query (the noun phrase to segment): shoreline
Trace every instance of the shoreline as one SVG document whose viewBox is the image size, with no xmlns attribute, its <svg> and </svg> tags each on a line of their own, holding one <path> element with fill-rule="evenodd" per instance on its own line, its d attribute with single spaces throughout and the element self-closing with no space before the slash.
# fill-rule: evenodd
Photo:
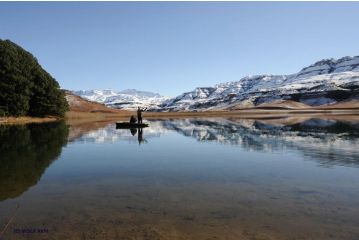
<svg viewBox="0 0 359 240">
<path fill-rule="evenodd" d="M 343 116 L 341 117 L 349 116 L 353 117 L 354 116 L 359 118 L 359 109 L 240 109 L 242 110 L 224 111 L 214 111 L 192 112 L 144 112 L 143 117 L 148 119 L 163 118 L 168 118 L 207 117 L 229 117 L 247 119 L 267 119 L 291 117 L 297 116 L 295 117 L 338 116 Z M 123 112 L 119 113 L 101 112 L 79 112 L 69 111 L 64 118 L 54 117 L 46 117 L 42 118 L 25 116 L 21 117 L 0 117 L 0 125 L 39 123 L 43 123 L 64 120 L 72 122 L 92 122 L 114 120 L 127 120 L 132 115 L 136 115 L 136 112 Z"/>
<path fill-rule="evenodd" d="M 10 125 L 23 124 L 38 123 L 42 123 L 58 121 L 63 119 L 64 118 L 54 117 L 46 117 L 40 118 L 42 117 L 36 117 L 22 116 L 20 117 L 0 117 L 0 125 Z"/>
<path fill-rule="evenodd" d="M 155 117 L 159 117 L 170 116 L 168 117 L 185 116 L 194 117 L 198 116 L 202 117 L 209 116 L 226 116 L 230 117 L 234 116 L 242 118 L 270 118 L 273 116 L 281 117 L 279 116 L 290 116 L 302 114 L 309 114 L 332 115 L 359 115 L 359 109 L 263 109 L 256 108 L 252 109 L 246 109 L 227 111 L 215 111 L 193 112 L 145 112 L 144 117 L 150 118 Z"/>
</svg>

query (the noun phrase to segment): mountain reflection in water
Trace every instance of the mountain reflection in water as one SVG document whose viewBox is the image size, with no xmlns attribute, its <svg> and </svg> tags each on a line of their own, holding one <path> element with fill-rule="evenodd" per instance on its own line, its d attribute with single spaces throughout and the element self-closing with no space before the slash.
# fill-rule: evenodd
<svg viewBox="0 0 359 240">
<path fill-rule="evenodd" d="M 252 151 L 270 152 L 277 151 L 299 151 L 307 159 L 314 160 L 323 166 L 341 165 L 359 167 L 359 132 L 359 123 L 355 122 L 345 122 L 323 119 L 311 119 L 291 124 L 284 124 L 259 120 L 237 119 L 173 119 L 171 120 L 150 120 L 150 128 L 145 129 L 142 134 L 144 138 L 150 139 L 154 137 L 159 137 L 163 134 L 174 131 L 188 137 L 194 138 L 201 142 L 214 142 L 225 144 L 237 145 L 245 150 Z M 84 135 L 76 140 L 81 142 L 112 142 L 120 140 L 124 140 L 130 142 L 138 142 L 137 129 L 135 133 L 127 129 L 116 130 L 111 124 L 104 128 L 84 134 Z"/>
<path fill-rule="evenodd" d="M 7 224 L 15 209 L 19 209 L 5 234 L 1 238 L 12 240 L 30 239 L 155 239 L 159 240 L 176 239 L 204 240 L 209 239 L 249 240 L 254 239 L 278 240 L 297 239 L 356 239 L 359 233 L 359 191 L 359 163 L 359 128 L 357 123 L 322 119 L 272 119 L 260 120 L 212 118 L 202 119 L 184 119 L 150 120 L 148 129 L 115 129 L 115 122 L 67 122 L 20 126 L 0 126 L 0 227 Z M 39 228 L 49 230 L 46 234 L 16 234 L 13 229 L 25 229 Z"/>
</svg>

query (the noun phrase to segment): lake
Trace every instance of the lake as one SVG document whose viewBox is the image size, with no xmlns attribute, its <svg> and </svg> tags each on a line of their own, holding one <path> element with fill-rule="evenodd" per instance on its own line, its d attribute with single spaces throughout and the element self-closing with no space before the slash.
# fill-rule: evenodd
<svg viewBox="0 0 359 240">
<path fill-rule="evenodd" d="M 116 129 L 114 122 L 103 122 L 72 125 L 62 122 L 21 126 L 0 126 L 0 228 L 2 240 L 15 239 L 226 239 L 359 239 L 359 122 L 317 118 L 253 120 L 249 119 L 197 118 L 193 119 L 161 119 L 149 121 L 150 127 L 142 129 Z"/>
</svg>

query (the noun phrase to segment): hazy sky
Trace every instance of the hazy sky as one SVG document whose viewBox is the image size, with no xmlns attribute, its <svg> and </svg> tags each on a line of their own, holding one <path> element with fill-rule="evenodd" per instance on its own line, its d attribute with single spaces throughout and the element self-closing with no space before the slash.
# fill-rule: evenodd
<svg viewBox="0 0 359 240">
<path fill-rule="evenodd" d="M 359 54 L 359 2 L 316 2 L 226 2 L 222 3 L 210 2 L 145 2 L 90 2 L 84 3 L 58 2 L 48 3 L 0 2 L 0 38 L 12 40 L 34 54 L 45 69 L 57 79 L 63 88 L 74 90 L 85 89 L 121 89 L 133 88 L 152 91 L 170 96 L 174 96 L 199 86 L 212 86 L 218 83 L 237 80 L 247 75 L 260 74 L 282 74 L 295 73 L 303 67 L 323 58 L 335 58 Z"/>
</svg>

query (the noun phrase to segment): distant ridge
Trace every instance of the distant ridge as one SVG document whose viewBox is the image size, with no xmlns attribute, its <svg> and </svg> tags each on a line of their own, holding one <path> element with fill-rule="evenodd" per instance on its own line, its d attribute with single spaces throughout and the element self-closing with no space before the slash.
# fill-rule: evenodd
<svg viewBox="0 0 359 240">
<path fill-rule="evenodd" d="M 276 108 L 289 109 L 307 109 L 312 107 L 303 103 L 298 102 L 289 100 L 275 100 L 275 101 L 264 103 L 257 105 L 256 108 L 272 109 Z"/>
<path fill-rule="evenodd" d="M 170 98 L 162 96 L 160 94 L 147 91 L 141 91 L 134 89 L 128 89 L 120 91 L 109 89 L 105 90 L 87 90 L 73 91 L 73 95 L 74 94 L 91 101 L 102 103 L 109 107 L 114 108 L 126 110 L 134 110 L 138 107 L 145 108 L 149 108 L 159 110 L 159 105 L 164 101 Z"/>
<path fill-rule="evenodd" d="M 285 108 L 290 109 L 319 108 L 323 108 L 327 107 L 333 109 L 336 107 L 343 108 L 343 106 L 357 108 L 356 100 L 348 103 L 351 99 L 359 99 L 359 56 L 350 57 L 349 56 L 338 59 L 323 59 L 301 69 L 298 73 L 287 75 L 259 75 L 247 76 L 237 81 L 227 82 L 218 84 L 212 87 L 199 87 L 191 91 L 183 93 L 176 97 L 172 98 L 164 97 L 159 94 L 131 89 L 121 91 L 109 90 L 99 90 L 75 91 L 73 93 L 89 100 L 102 103 L 109 107 L 129 110 L 133 110 L 139 107 L 146 107 L 151 111 L 162 111 L 166 112 L 175 111 L 200 111 L 223 110 L 232 110 L 248 108 Z"/>
<path fill-rule="evenodd" d="M 237 81 L 222 83 L 218 84 L 213 87 L 200 87 L 163 102 L 160 106 L 162 111 L 197 111 L 220 110 L 229 110 L 258 107 L 280 107 L 299 108 L 322 106 L 326 105 L 339 106 L 334 104 L 354 98 L 358 98 L 359 94 L 359 56 L 350 57 L 348 56 L 337 60 L 333 59 L 325 59 L 317 62 L 304 68 L 295 74 L 285 75 L 259 75 L 247 76 Z"/>
<path fill-rule="evenodd" d="M 97 112 L 108 113 L 116 113 L 127 112 L 116 109 L 109 108 L 105 105 L 100 103 L 94 102 L 84 99 L 79 96 L 75 95 L 71 92 L 69 91 L 65 91 L 66 97 L 66 99 L 69 105 L 70 111 L 77 112 L 89 112 L 93 113 Z"/>
</svg>

